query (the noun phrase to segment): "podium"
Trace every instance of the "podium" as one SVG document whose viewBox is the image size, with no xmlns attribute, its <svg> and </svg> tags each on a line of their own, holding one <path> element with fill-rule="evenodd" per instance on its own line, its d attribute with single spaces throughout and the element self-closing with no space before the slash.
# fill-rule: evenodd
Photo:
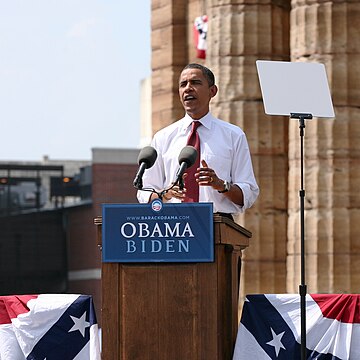
<svg viewBox="0 0 360 360">
<path fill-rule="evenodd" d="M 241 251 L 247 247 L 252 234 L 247 230 L 226 217 L 214 214 L 215 262 L 208 263 L 102 263 L 102 359 L 107 360 L 196 360 L 223 360 L 232 359 L 238 326 L 238 313 L 239 285 L 241 265 Z M 97 228 L 98 245 L 101 246 L 101 232 L 102 217 L 100 216 L 93 220 Z"/>
</svg>

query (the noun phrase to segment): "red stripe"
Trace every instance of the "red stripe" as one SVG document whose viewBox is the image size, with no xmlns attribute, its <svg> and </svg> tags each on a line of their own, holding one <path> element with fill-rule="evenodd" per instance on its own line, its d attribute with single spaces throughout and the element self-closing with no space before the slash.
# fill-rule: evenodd
<svg viewBox="0 0 360 360">
<path fill-rule="evenodd" d="M 360 323 L 360 295 L 352 294 L 311 294 L 311 296 L 316 302 L 319 306 L 324 316 L 331 319 L 335 319 L 344 323 Z"/>
<path fill-rule="evenodd" d="M 27 305 L 28 300 L 34 299 L 38 297 L 38 295 L 15 295 L 13 296 L 0 296 L 0 324 L 7 324 L 11 323 L 11 319 L 16 318 L 19 314 L 26 313 L 30 310 Z"/>
</svg>

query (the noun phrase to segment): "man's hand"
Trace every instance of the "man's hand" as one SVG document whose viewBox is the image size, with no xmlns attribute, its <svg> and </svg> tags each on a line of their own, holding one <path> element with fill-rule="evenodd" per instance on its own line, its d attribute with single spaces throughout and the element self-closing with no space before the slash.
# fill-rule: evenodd
<svg viewBox="0 0 360 360">
<path fill-rule="evenodd" d="M 202 160 L 201 163 L 202 167 L 198 168 L 196 173 L 195 176 L 197 182 L 198 182 L 199 186 L 210 186 L 214 189 L 216 190 L 220 190 L 220 191 L 224 189 L 223 180 L 219 179 L 214 170 L 208 167 L 208 165 L 205 160 Z"/>
<path fill-rule="evenodd" d="M 224 191 L 224 180 L 220 179 L 216 174 L 214 170 L 208 167 L 208 165 L 204 159 L 201 162 L 202 167 L 198 168 L 195 177 L 200 187 L 201 186 L 211 186 L 215 190 L 220 191 Z M 222 195 L 226 196 L 229 200 L 238 205 L 243 206 L 244 202 L 243 193 L 239 186 L 235 184 L 231 184 L 229 191 L 223 193 Z"/>
</svg>

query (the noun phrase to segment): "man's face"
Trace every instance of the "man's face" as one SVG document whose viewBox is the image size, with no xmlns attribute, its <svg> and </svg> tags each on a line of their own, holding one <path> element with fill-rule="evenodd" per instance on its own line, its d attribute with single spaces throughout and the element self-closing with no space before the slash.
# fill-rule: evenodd
<svg viewBox="0 0 360 360">
<path fill-rule="evenodd" d="M 191 118 L 196 119 L 200 119 L 208 113 L 209 109 L 209 103 L 212 97 L 216 95 L 217 87 L 214 85 L 210 87 L 207 80 L 200 69 L 195 69 L 190 68 L 183 70 L 180 76 L 179 83 L 179 90 L 180 100 L 186 112 Z"/>
</svg>

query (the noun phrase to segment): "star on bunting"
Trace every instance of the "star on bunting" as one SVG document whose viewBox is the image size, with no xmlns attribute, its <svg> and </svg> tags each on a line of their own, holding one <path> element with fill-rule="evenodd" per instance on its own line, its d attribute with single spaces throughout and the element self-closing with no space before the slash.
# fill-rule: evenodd
<svg viewBox="0 0 360 360">
<path fill-rule="evenodd" d="M 279 353 L 281 348 L 286 349 L 283 344 L 282 345 L 281 339 L 285 332 L 285 331 L 281 333 L 278 334 L 277 335 L 271 327 L 271 330 L 273 338 L 272 340 L 266 343 L 267 344 L 273 346 L 274 346 L 276 354 L 277 357 Z"/>
<path fill-rule="evenodd" d="M 77 318 L 73 316 L 70 315 L 70 316 L 74 323 L 73 327 L 67 332 L 70 332 L 78 330 L 79 330 L 83 337 L 85 337 L 85 328 L 89 327 L 90 325 L 90 323 L 85 320 L 86 316 L 86 310 L 83 315 L 79 318 Z"/>
</svg>

